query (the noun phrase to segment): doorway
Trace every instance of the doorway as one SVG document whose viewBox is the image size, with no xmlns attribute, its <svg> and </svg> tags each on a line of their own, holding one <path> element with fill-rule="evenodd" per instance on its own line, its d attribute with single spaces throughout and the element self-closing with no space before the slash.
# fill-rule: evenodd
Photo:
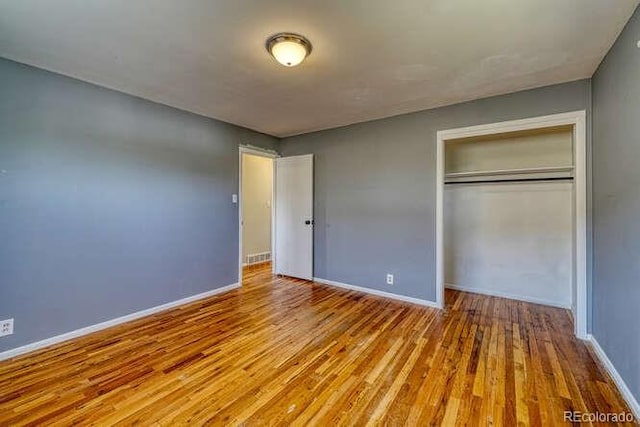
<svg viewBox="0 0 640 427">
<path fill-rule="evenodd" d="M 586 173 L 586 146 L 585 111 L 579 111 L 548 116 L 441 131 L 437 132 L 436 275 L 436 303 L 444 307 L 444 291 L 447 281 L 469 281 L 465 283 L 449 283 L 450 287 L 469 288 L 477 292 L 539 302 L 557 301 L 557 305 L 569 307 L 573 313 L 576 335 L 584 340 L 587 336 Z M 527 281 L 542 270 L 547 273 Z M 519 289 L 513 287 L 515 282 L 523 286 Z M 455 249 L 464 245 L 462 252 Z"/>
<path fill-rule="evenodd" d="M 274 186 L 275 180 L 274 159 L 278 157 L 275 152 L 249 147 L 240 146 L 239 178 L 239 283 L 242 283 L 243 272 L 245 268 L 260 267 L 264 268 L 272 263 L 274 256 L 273 245 L 274 237 Z"/>
<path fill-rule="evenodd" d="M 250 266 L 262 266 L 262 272 L 269 265 L 271 273 L 309 280 L 313 278 L 313 154 L 285 157 L 280 157 L 276 152 L 248 146 L 239 146 L 239 195 L 238 199 L 239 243 L 239 255 L 238 282 L 242 284 L 243 268 Z"/>
</svg>

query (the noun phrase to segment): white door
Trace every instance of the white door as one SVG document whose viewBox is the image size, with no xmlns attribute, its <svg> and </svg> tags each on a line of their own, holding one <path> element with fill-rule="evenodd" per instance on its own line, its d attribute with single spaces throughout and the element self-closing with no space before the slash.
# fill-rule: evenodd
<svg viewBox="0 0 640 427">
<path fill-rule="evenodd" d="M 275 202 L 275 273 L 310 280 L 313 276 L 313 155 L 302 155 L 289 157 L 277 158 L 275 162 L 276 169 Z"/>
</svg>

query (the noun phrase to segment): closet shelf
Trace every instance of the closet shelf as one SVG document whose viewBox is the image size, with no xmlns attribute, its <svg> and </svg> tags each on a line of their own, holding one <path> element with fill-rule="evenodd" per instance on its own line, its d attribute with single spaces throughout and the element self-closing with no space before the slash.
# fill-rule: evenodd
<svg viewBox="0 0 640 427">
<path fill-rule="evenodd" d="M 476 171 L 460 172 L 446 173 L 444 178 L 463 178 L 487 176 L 508 175 L 544 174 L 553 173 L 569 173 L 573 172 L 574 166 L 562 166 L 560 167 L 548 167 L 526 168 L 514 169 L 494 170 Z"/>
</svg>

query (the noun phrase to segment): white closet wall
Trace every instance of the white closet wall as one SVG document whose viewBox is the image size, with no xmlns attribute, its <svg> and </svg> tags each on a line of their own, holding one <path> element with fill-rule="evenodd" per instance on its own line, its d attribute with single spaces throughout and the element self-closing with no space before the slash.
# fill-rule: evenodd
<svg viewBox="0 0 640 427">
<path fill-rule="evenodd" d="M 562 182 L 548 183 L 500 184 L 481 185 L 466 184 L 448 188 L 445 194 L 445 273 L 446 283 L 466 290 L 567 307 L 571 304 L 572 252 L 571 183 Z"/>
<path fill-rule="evenodd" d="M 573 233 L 572 197 L 573 182 L 569 180 L 551 181 L 498 182 L 505 179 L 524 179 L 572 176 L 572 135 L 569 129 L 562 128 L 549 130 L 447 142 L 445 154 L 446 164 L 446 182 L 459 181 L 445 186 L 444 201 L 444 233 L 445 279 L 447 286 L 464 290 L 565 307 L 570 307 L 572 299 Z M 460 183 L 459 180 L 472 181 L 498 180 L 488 183 Z"/>
</svg>

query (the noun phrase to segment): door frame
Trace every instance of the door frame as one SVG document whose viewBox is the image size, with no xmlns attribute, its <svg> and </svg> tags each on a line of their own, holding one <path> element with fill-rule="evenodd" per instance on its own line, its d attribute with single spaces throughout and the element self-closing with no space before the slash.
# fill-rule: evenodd
<svg viewBox="0 0 640 427">
<path fill-rule="evenodd" d="M 444 235 L 444 178 L 445 144 L 447 140 L 509 132 L 529 130 L 568 125 L 573 126 L 574 174 L 573 213 L 573 247 L 572 308 L 576 336 L 583 340 L 588 338 L 587 325 L 587 213 L 586 138 L 586 110 L 576 111 L 537 117 L 438 131 L 436 135 L 437 144 L 436 151 L 437 162 L 436 175 L 436 305 L 440 308 L 444 307 Z"/>
<path fill-rule="evenodd" d="M 242 196 L 243 180 L 243 155 L 245 154 L 272 159 L 273 163 L 272 174 L 271 220 L 271 255 L 272 271 L 274 271 L 275 244 L 275 194 L 276 190 L 275 182 L 276 176 L 275 159 L 281 156 L 275 151 L 248 145 L 239 145 L 239 174 L 238 197 L 238 283 L 242 286 L 243 270 L 243 235 L 244 231 L 243 222 L 243 200 Z"/>
</svg>

